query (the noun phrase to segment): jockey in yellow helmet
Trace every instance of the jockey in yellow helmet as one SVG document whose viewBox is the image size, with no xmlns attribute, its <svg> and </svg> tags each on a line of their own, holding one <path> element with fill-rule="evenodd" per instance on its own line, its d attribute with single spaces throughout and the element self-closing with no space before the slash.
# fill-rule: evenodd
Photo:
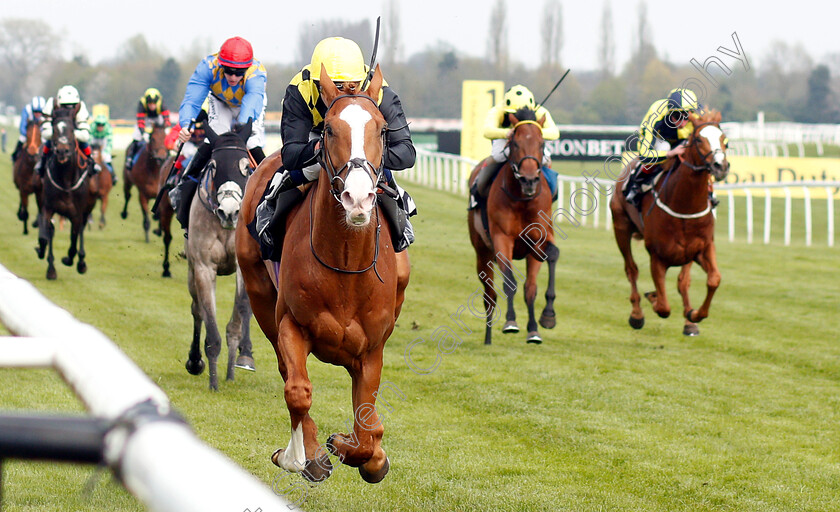
<svg viewBox="0 0 840 512">
<path fill-rule="evenodd" d="M 543 106 L 537 106 L 532 92 L 526 87 L 522 85 L 515 85 L 504 94 L 502 101 L 490 109 L 486 115 L 484 127 L 484 137 L 492 140 L 491 156 L 486 158 L 471 189 L 471 208 L 475 207 L 485 198 L 496 175 L 508 158 L 509 149 L 508 143 L 513 127 L 509 119 L 509 115 L 523 108 L 535 111 L 536 118 L 540 119 L 545 116 L 542 132 L 544 140 L 555 140 L 559 138 L 559 131 L 551 116 L 550 112 Z M 543 157 L 542 170 L 552 190 L 552 194 L 556 194 L 557 186 L 557 173 L 550 169 L 551 159 L 547 146 Z"/>
<path fill-rule="evenodd" d="M 274 243 L 274 239 L 278 239 L 285 224 L 285 216 L 302 196 L 297 186 L 318 179 L 321 167 L 317 160 L 327 107 L 320 94 L 320 72 L 322 64 L 330 78 L 343 94 L 359 94 L 369 72 L 359 47 L 354 41 L 340 37 L 330 37 L 319 42 L 314 49 L 310 64 L 304 67 L 291 81 L 284 96 L 281 126 L 283 166 L 273 178 L 266 200 L 258 207 L 255 228 L 264 254 L 277 259 L 283 242 Z M 404 250 L 414 240 L 413 229 L 407 217 L 416 213 L 413 200 L 395 183 L 392 172 L 413 167 L 416 156 L 407 121 L 398 96 L 383 79 L 383 85 L 376 103 L 388 126 L 387 145 L 384 152 L 384 183 L 377 185 L 392 190 L 392 196 L 385 192 L 376 196 L 391 225 L 394 245 L 397 252 Z"/>
<path fill-rule="evenodd" d="M 133 140 L 126 152 L 126 171 L 130 171 L 133 165 L 139 149 L 143 146 L 143 142 L 147 142 L 151 131 L 155 124 L 163 125 L 165 128 L 169 128 L 171 124 L 170 117 L 170 112 L 166 105 L 160 92 L 158 89 L 152 87 L 145 90 L 138 102 L 136 112 L 136 127 L 133 136 Z"/>
<path fill-rule="evenodd" d="M 661 169 L 659 165 L 668 158 L 682 155 L 687 149 L 684 144 L 694 130 L 689 120 L 689 115 L 698 109 L 697 95 L 690 89 L 677 88 L 670 91 L 666 98 L 655 101 L 650 107 L 644 117 L 639 129 L 639 139 L 638 144 L 639 162 L 630 175 L 625 190 L 626 199 L 638 208 L 641 200 L 641 187 L 650 182 Z"/>
</svg>

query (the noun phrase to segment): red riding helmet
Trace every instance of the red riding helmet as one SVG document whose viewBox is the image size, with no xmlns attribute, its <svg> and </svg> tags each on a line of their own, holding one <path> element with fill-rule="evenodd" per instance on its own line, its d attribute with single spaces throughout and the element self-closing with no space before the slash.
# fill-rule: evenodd
<svg viewBox="0 0 840 512">
<path fill-rule="evenodd" d="M 235 68 L 246 68 L 250 67 L 253 61 L 253 53 L 251 44 L 246 40 L 237 36 L 226 40 L 221 47 L 218 56 L 219 62 L 224 66 Z"/>
</svg>

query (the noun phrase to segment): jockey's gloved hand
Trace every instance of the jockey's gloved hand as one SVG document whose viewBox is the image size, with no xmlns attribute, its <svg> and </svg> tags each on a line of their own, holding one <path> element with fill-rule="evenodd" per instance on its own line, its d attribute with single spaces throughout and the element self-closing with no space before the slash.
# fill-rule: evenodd
<svg viewBox="0 0 840 512">
<path fill-rule="evenodd" d="M 150 139 L 150 135 L 149 132 L 144 132 L 143 134 L 143 138 L 144 142 L 148 143 Z"/>
</svg>

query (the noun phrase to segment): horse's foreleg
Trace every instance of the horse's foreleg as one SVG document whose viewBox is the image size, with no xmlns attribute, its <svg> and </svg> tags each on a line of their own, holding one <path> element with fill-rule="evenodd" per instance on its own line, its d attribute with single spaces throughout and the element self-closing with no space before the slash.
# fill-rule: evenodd
<svg viewBox="0 0 840 512">
<path fill-rule="evenodd" d="M 644 325 L 644 314 L 641 308 L 640 303 L 641 296 L 638 291 L 637 284 L 639 271 L 632 254 L 632 233 L 631 222 L 622 209 L 612 211 L 614 223 L 614 234 L 616 239 L 617 245 L 624 260 L 624 268 L 626 276 L 631 286 L 630 303 L 631 301 L 631 314 L 628 321 L 631 327 L 635 329 L 641 329 Z"/>
<path fill-rule="evenodd" d="M 375 406 L 376 394 L 380 383 L 382 364 L 382 344 L 378 350 L 365 355 L 358 370 L 349 370 L 352 380 L 354 420 L 352 434 L 333 434 L 328 441 L 331 451 L 339 457 L 343 463 L 359 468 L 360 476 L 369 483 L 377 483 L 383 479 L 387 473 L 390 465 L 385 452 L 380 446 L 384 430 Z"/>
<path fill-rule="evenodd" d="M 542 263 L 532 255 L 528 255 L 526 262 L 526 280 L 524 284 L 524 289 L 525 301 L 528 313 L 527 334 L 526 342 L 531 343 L 535 343 L 540 344 L 542 340 L 538 331 L 538 327 L 535 315 L 535 301 L 537 293 L 537 276 Z"/>
<path fill-rule="evenodd" d="M 148 200 L 141 191 L 138 196 L 138 198 L 140 205 L 141 211 L 143 218 L 143 223 L 142 223 L 144 231 L 145 241 L 147 244 L 150 241 L 149 234 L 151 227 L 151 223 L 149 215 L 148 206 Z"/>
<path fill-rule="evenodd" d="M 683 266 L 678 277 L 678 290 L 682 298 L 683 304 L 683 316 L 685 317 L 691 309 L 689 292 L 691 279 L 690 275 L 691 263 L 689 263 Z M 696 324 L 687 319 L 686 318 L 684 327 L 683 334 L 689 336 L 695 336 L 699 334 L 699 329 Z"/>
<path fill-rule="evenodd" d="M 194 283 L 195 293 L 193 302 L 197 304 L 198 313 L 205 326 L 205 354 L 208 360 L 209 388 L 214 391 L 218 390 L 218 382 L 217 363 L 221 348 L 221 338 L 216 319 L 216 302 L 215 295 L 216 273 L 215 269 L 203 267 L 194 267 Z"/>
<path fill-rule="evenodd" d="M 45 218 L 44 221 L 47 226 L 48 240 L 47 257 L 48 267 L 46 277 L 49 280 L 53 280 L 57 279 L 57 273 L 54 264 L 53 243 L 55 231 L 55 228 L 50 218 Z"/>
<path fill-rule="evenodd" d="M 170 230 L 166 229 L 163 236 L 164 247 L 164 251 L 163 270 L 162 277 L 171 277 L 169 255 L 170 249 L 170 245 L 173 237 L 172 236 Z"/>
<path fill-rule="evenodd" d="M 200 307 L 194 282 L 194 269 L 191 264 L 188 271 L 188 288 L 192 298 L 191 307 L 191 313 L 194 321 L 193 330 L 193 334 L 189 352 L 188 359 L 185 365 L 188 372 L 193 375 L 199 375 L 203 372 L 205 367 L 200 348 L 200 341 L 202 321 L 201 316 Z"/>
<path fill-rule="evenodd" d="M 131 183 L 129 178 L 128 173 L 124 173 L 124 182 L 123 186 L 124 192 L 124 197 L 125 203 L 120 215 L 122 219 L 126 219 L 128 214 L 128 204 L 131 197 Z"/>
<path fill-rule="evenodd" d="M 305 361 L 311 351 L 311 345 L 303 336 L 299 326 L 287 315 L 281 320 L 278 330 L 277 346 L 286 369 L 284 393 L 286 404 L 290 414 L 291 438 L 287 448 L 275 451 L 271 458 L 276 465 L 291 472 L 303 472 L 303 476 L 311 481 L 321 481 L 330 475 L 332 468 L 327 452 L 317 444 L 317 427 L 309 415 L 312 401 L 312 385 L 309 379 Z"/>
<path fill-rule="evenodd" d="M 62 263 L 66 266 L 72 266 L 77 252 L 77 247 L 79 234 L 84 225 L 85 219 L 79 220 L 75 218 L 71 220 L 71 224 L 70 245 L 68 251 L 67 256 L 62 258 Z"/>
<path fill-rule="evenodd" d="M 539 323 L 543 328 L 551 329 L 555 327 L 556 323 L 556 315 L 554 309 L 554 301 L 556 296 L 555 287 L 555 279 L 556 265 L 559 259 L 559 249 L 553 244 L 550 243 L 546 245 L 546 249 L 548 268 L 548 281 L 545 296 L 546 304 L 540 318 Z"/>
<path fill-rule="evenodd" d="M 708 317 L 711 301 L 721 281 L 721 275 L 718 269 L 716 258 L 716 253 L 714 243 L 710 242 L 703 253 L 698 258 L 698 262 L 707 274 L 707 293 L 703 303 L 698 311 L 689 310 L 686 314 L 686 318 L 693 322 L 699 322 Z"/>
<path fill-rule="evenodd" d="M 20 205 L 17 214 L 18 219 L 22 221 L 23 225 L 23 234 L 28 236 L 28 227 L 27 225 L 29 216 L 28 207 L 28 194 L 21 192 L 20 195 Z"/>
<path fill-rule="evenodd" d="M 498 251 L 495 258 L 500 273 L 503 279 L 503 288 L 507 301 L 506 321 L 502 329 L 502 333 L 515 333 L 519 332 L 519 328 L 516 322 L 516 317 L 514 309 L 514 300 L 517 287 L 517 282 L 512 265 L 512 255 L 513 247 L 512 242 L 503 237 L 497 237 L 494 241 L 494 246 Z"/>
<path fill-rule="evenodd" d="M 79 238 L 78 236 L 79 243 L 78 248 L 79 246 L 78 254 L 77 271 L 80 275 L 86 273 L 87 268 L 85 259 L 86 255 L 84 244 L 84 232 L 86 223 L 82 223 L 79 232 Z"/>
<path fill-rule="evenodd" d="M 651 274 L 655 287 L 655 293 L 646 293 L 646 297 L 651 301 L 654 311 L 662 318 L 666 318 L 670 316 L 670 307 L 668 303 L 665 287 L 665 276 L 667 269 L 666 265 L 654 254 L 650 254 L 650 264 Z"/>
</svg>

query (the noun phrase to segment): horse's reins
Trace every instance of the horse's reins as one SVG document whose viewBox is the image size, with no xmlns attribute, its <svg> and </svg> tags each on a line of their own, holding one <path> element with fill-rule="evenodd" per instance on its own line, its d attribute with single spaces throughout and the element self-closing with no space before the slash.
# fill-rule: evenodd
<svg viewBox="0 0 840 512">
<path fill-rule="evenodd" d="M 514 162 L 509 159 L 508 161 L 511 167 L 514 177 L 519 181 L 522 177 L 519 168 L 525 160 L 532 159 L 537 162 L 538 169 L 541 169 L 542 163 L 542 159 L 530 155 L 526 155 L 518 162 Z M 541 192 L 542 180 L 540 180 L 537 189 L 533 195 L 531 196 L 520 197 L 512 195 L 510 191 L 508 191 L 503 182 L 501 187 L 510 200 L 521 202 L 530 201 L 539 196 Z M 533 120 L 524 120 L 516 123 L 512 129 L 514 134 L 518 127 L 527 124 L 534 124 L 542 130 L 542 126 L 537 122 Z M 511 134 L 511 138 L 508 143 L 508 148 L 513 141 L 513 138 Z"/>
<path fill-rule="evenodd" d="M 344 180 L 341 175 L 345 170 L 349 173 L 353 168 L 359 168 L 372 172 L 376 177 L 376 186 L 380 186 L 384 173 L 385 156 L 384 152 L 387 147 L 387 128 L 381 134 L 383 152 L 382 159 L 378 168 L 374 167 L 373 163 L 366 159 L 352 158 L 340 168 L 336 170 L 326 146 L 325 130 L 321 133 L 319 161 L 330 178 L 330 192 L 336 201 L 340 203 L 340 192 L 335 186 L 336 179 L 343 184 Z M 320 258 L 315 251 L 313 239 L 313 192 L 309 199 L 310 230 L 309 237 L 311 251 L 316 260 L 323 266 L 339 273 L 352 274 L 363 274 L 372 268 L 380 282 L 385 282 L 378 271 L 377 265 L 379 253 L 381 226 L 378 209 L 374 206 L 377 222 L 376 226 L 374 255 L 371 264 L 364 269 L 354 270 L 343 269 L 329 265 Z M 378 108 L 376 101 L 368 95 L 360 94 L 342 94 L 333 99 L 327 109 L 327 113 L 340 98 L 364 98 L 372 102 Z"/>
<path fill-rule="evenodd" d="M 660 198 L 656 188 L 651 188 L 655 205 L 673 217 L 681 219 L 696 219 L 708 215 L 712 208 L 711 201 L 707 199 L 707 207 L 700 212 L 689 214 L 682 214 L 674 211 L 663 202 Z M 698 172 L 703 171 L 710 171 L 710 163 L 706 159 L 715 152 L 711 151 L 704 155 L 697 146 L 697 152 L 704 164 L 699 166 L 693 164 L 686 160 L 680 159 L 680 163 L 685 165 L 694 171 Z M 704 126 L 716 124 L 711 122 L 707 122 L 699 125 L 695 126 L 694 135 Z M 697 144 L 698 140 L 697 136 L 693 135 L 689 148 Z M 666 184 L 671 172 L 670 171 L 666 174 L 664 186 Z"/>
</svg>

